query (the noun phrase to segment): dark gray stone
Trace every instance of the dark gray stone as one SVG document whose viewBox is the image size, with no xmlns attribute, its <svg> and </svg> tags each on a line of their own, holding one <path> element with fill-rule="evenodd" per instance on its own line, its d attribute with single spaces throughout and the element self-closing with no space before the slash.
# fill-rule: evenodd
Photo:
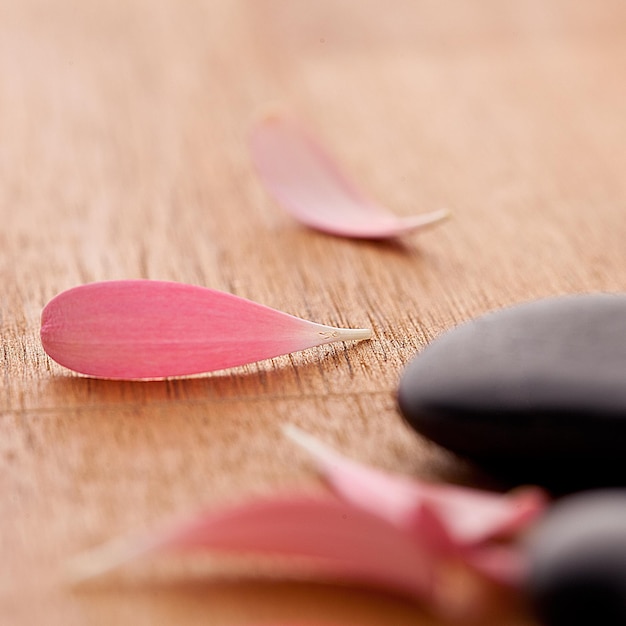
<svg viewBox="0 0 626 626">
<path fill-rule="evenodd" d="M 601 484 L 626 484 L 626 352 L 626 294 L 587 294 L 551 298 L 527 303 L 490 313 L 453 329 L 432 342 L 406 369 L 400 384 L 398 401 L 405 419 L 415 430 L 450 450 L 505 472 L 512 472 L 520 482 L 564 483 L 567 488 Z"/>
<path fill-rule="evenodd" d="M 528 549 L 529 561 L 528 592 L 531 603 L 542 623 L 548 626 L 587 626 L 594 624 L 605 626 L 623 626 L 626 622 L 626 490 L 605 490 L 578 494 L 564 499 L 557 503 L 531 534 Z"/>
</svg>

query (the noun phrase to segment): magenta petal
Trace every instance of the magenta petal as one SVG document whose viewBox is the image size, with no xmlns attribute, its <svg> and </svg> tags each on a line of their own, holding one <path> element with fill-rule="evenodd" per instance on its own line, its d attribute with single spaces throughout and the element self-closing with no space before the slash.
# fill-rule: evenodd
<svg viewBox="0 0 626 626">
<path fill-rule="evenodd" d="M 77 287 L 61 293 L 49 302 L 42 312 L 41 337 L 43 347 L 50 357 L 65 367 L 90 376 L 117 379 L 146 379 L 188 375 L 229 368 L 335 341 L 370 338 L 371 331 L 363 329 L 339 329 L 310 322 L 230 294 L 201 287 L 172 282 L 147 280 L 126 280 L 93 283 Z"/>
<path fill-rule="evenodd" d="M 442 520 L 451 536 L 460 544 L 478 543 L 492 537 L 514 532 L 529 524 L 546 507 L 546 498 L 542 489 L 530 487 L 503 495 L 469 488 L 423 482 L 369 467 L 349 459 L 295 427 L 290 426 L 285 429 L 288 435 L 312 454 L 322 474 L 340 497 L 353 505 L 383 517 L 393 524 L 417 535 L 420 531 L 421 507 L 425 505 Z"/>
<path fill-rule="evenodd" d="M 250 144 L 252 156 L 261 180 L 283 208 L 290 212 L 294 217 L 310 227 L 336 235 L 347 237 L 380 239 L 393 237 L 438 223 L 448 215 L 447 211 L 439 211 L 403 218 L 397 216 L 367 199 L 344 175 L 326 152 L 296 121 L 285 115 L 274 113 L 262 118 L 253 129 Z"/>
</svg>

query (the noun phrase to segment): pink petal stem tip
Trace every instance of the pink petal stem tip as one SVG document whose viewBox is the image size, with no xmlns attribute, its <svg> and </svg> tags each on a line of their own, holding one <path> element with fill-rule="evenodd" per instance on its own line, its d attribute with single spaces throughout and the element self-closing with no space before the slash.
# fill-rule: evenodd
<svg viewBox="0 0 626 626">
<path fill-rule="evenodd" d="M 276 110 L 261 117 L 253 128 L 250 139 L 250 148 L 253 161 L 260 178 L 269 192 L 283 208 L 299 221 L 312 228 L 331 234 L 344 237 L 368 239 L 388 239 L 436 225 L 450 215 L 445 209 L 408 217 L 399 217 L 368 199 L 345 175 L 324 148 L 292 117 Z"/>
<path fill-rule="evenodd" d="M 41 340 L 45 351 L 56 362 L 79 373 L 100 378 L 138 380 L 190 375 L 225 369 L 333 342 L 370 339 L 371 330 L 336 328 L 311 322 L 227 293 L 201 287 L 174 282 L 150 280 L 123 280 L 92 283 L 73 288 L 56 296 L 43 309 L 41 321 Z"/>
</svg>

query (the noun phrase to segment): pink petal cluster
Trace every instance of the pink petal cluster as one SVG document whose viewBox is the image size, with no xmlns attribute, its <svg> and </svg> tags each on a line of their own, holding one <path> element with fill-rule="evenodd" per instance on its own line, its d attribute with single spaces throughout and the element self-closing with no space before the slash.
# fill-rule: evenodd
<svg viewBox="0 0 626 626">
<path fill-rule="evenodd" d="M 515 542 L 509 541 L 523 531 L 545 509 L 547 497 L 544 491 L 537 487 L 523 487 L 505 495 L 471 488 L 424 482 L 398 475 L 391 474 L 350 460 L 307 434 L 293 427 L 288 427 L 287 434 L 311 453 L 322 475 L 342 501 L 385 520 L 395 532 L 407 536 L 422 553 L 429 580 L 436 581 L 438 567 L 443 564 L 458 563 L 498 583 L 515 586 L 523 580 L 525 564 L 522 551 Z"/>
<path fill-rule="evenodd" d="M 97 575 L 137 555 L 165 550 L 207 550 L 218 552 L 282 556 L 306 560 L 313 575 L 327 580 L 372 586 L 420 598 L 441 613 L 467 616 L 475 608 L 475 597 L 459 606 L 457 588 L 452 587 L 450 572 L 462 572 L 503 585 L 517 585 L 524 575 L 522 550 L 512 539 L 529 525 L 544 509 L 547 501 L 542 490 L 532 487 L 503 495 L 459 487 L 431 484 L 384 472 L 349 460 L 305 433 L 291 427 L 286 432 L 312 454 L 320 471 L 334 492 L 334 496 L 287 495 L 255 500 L 221 510 L 200 513 L 165 531 L 143 537 L 121 547 L 108 547 L 83 556 L 77 563 L 79 578 Z"/>
</svg>

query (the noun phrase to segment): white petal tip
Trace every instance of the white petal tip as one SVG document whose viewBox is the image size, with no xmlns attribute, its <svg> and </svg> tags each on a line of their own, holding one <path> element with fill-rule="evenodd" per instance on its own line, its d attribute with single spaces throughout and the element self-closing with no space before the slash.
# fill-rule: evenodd
<svg viewBox="0 0 626 626">
<path fill-rule="evenodd" d="M 452 216 L 452 212 L 448 209 L 441 209 L 436 211 L 435 211 L 431 214 L 434 221 L 440 221 L 448 219 Z"/>
<path fill-rule="evenodd" d="M 371 329 L 341 329 L 340 335 L 342 340 L 367 340 L 371 339 L 373 334 Z"/>
<path fill-rule="evenodd" d="M 313 459 L 319 463 L 330 462 L 335 458 L 336 454 L 332 449 L 307 432 L 292 424 L 284 424 L 282 427 L 283 433 L 296 444 L 308 453 Z"/>
<path fill-rule="evenodd" d="M 77 555 L 66 564 L 64 572 L 65 581 L 71 586 L 76 586 L 99 577 L 152 550 L 157 544 L 153 541 L 138 540 L 126 537 L 102 545 Z"/>
<path fill-rule="evenodd" d="M 312 436 L 302 429 L 292 424 L 286 423 L 288 424 L 283 424 L 281 428 L 283 432 L 283 434 L 293 441 L 295 443 L 305 448 L 306 448 L 308 444 L 313 438 Z"/>
<path fill-rule="evenodd" d="M 324 339 L 321 343 L 327 343 L 341 341 L 358 341 L 371 339 L 373 334 L 371 329 L 354 329 L 332 328 L 328 327 L 327 329 L 319 331 L 320 336 Z"/>
<path fill-rule="evenodd" d="M 64 578 L 66 583 L 71 586 L 77 586 L 96 578 L 100 577 L 116 567 L 117 561 L 113 554 L 109 554 L 103 551 L 95 550 L 81 554 L 75 557 L 66 564 L 63 573 Z"/>
<path fill-rule="evenodd" d="M 436 225 L 450 218 L 452 213 L 447 209 L 440 209 L 440 210 L 418 215 L 401 218 L 401 222 L 404 224 L 406 232 L 410 231 L 422 229 Z"/>
</svg>

